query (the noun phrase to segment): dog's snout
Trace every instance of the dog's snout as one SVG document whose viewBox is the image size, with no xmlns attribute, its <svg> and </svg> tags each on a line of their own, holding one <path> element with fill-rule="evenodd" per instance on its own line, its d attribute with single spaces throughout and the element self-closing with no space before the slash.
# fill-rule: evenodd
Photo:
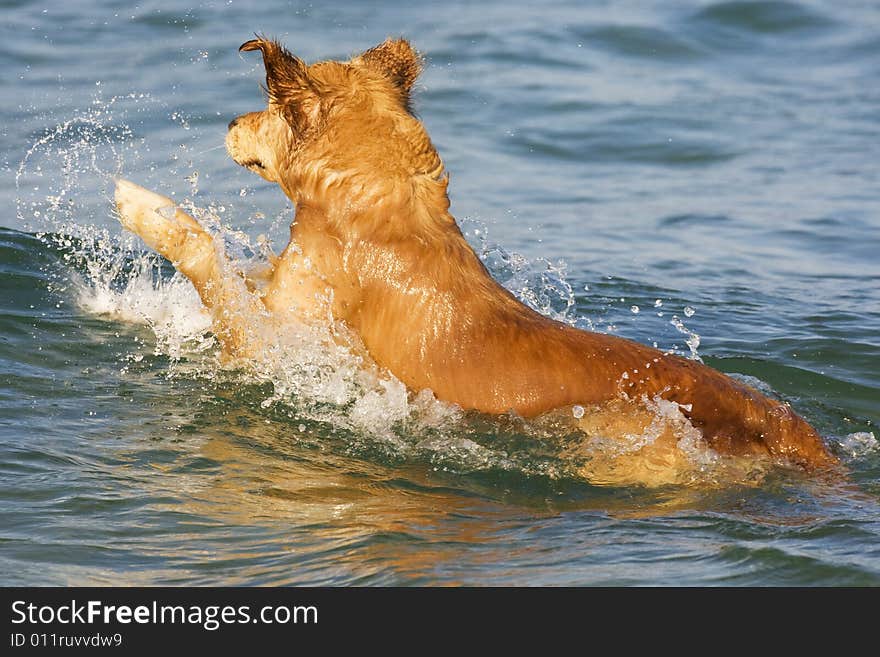
<svg viewBox="0 0 880 657">
<path fill-rule="evenodd" d="M 236 126 L 239 123 L 240 117 L 237 117 L 230 121 L 228 125 L 228 129 L 230 130 Z"/>
</svg>

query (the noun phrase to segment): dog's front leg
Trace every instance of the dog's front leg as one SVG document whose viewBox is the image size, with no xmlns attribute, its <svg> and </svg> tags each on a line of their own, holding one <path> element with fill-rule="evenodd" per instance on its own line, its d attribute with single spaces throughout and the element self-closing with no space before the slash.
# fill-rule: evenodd
<svg viewBox="0 0 880 657">
<path fill-rule="evenodd" d="M 194 285 L 206 307 L 211 310 L 214 321 L 214 331 L 226 352 L 239 355 L 256 346 L 254 338 L 254 320 L 265 312 L 258 298 L 248 290 L 243 279 L 235 274 L 218 245 L 195 219 L 177 207 L 173 200 L 150 191 L 126 180 L 117 180 L 115 200 L 122 224 L 143 239 L 146 244 L 172 262 L 177 270 L 184 274 Z"/>
<path fill-rule="evenodd" d="M 332 321 L 333 288 L 321 274 L 316 265 L 309 257 L 303 254 L 298 244 L 292 240 L 274 263 L 272 274 L 264 293 L 263 301 L 267 309 L 276 317 L 284 321 L 300 321 L 325 324 Z"/>
</svg>

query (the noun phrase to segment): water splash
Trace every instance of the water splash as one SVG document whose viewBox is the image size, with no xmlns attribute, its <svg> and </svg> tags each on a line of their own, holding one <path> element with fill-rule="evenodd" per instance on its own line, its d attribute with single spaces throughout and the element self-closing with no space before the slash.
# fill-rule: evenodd
<svg viewBox="0 0 880 657">
<path fill-rule="evenodd" d="M 872 432 L 857 432 L 850 434 L 839 440 L 839 445 L 846 455 L 852 459 L 860 459 L 880 451 L 880 445 Z"/>
<path fill-rule="evenodd" d="M 700 344 L 700 336 L 694 331 L 688 328 L 677 315 L 674 314 L 670 322 L 678 331 L 686 336 L 685 342 L 689 349 L 689 357 L 690 359 L 702 362 L 702 360 L 698 353 L 698 349 Z M 690 317 L 694 314 L 691 308 L 687 307 L 685 311 L 686 316 Z M 688 309 L 692 311 L 689 315 L 687 313 Z"/>
<path fill-rule="evenodd" d="M 94 216 L 89 217 L 82 199 L 108 198 L 107 187 L 112 180 L 121 174 L 126 157 L 136 157 L 138 146 L 143 144 L 125 120 L 125 116 L 132 107 L 136 110 L 155 101 L 147 93 L 131 93 L 104 99 L 99 87 L 90 106 L 73 117 L 44 131 L 27 150 L 15 173 L 16 201 L 16 216 L 21 225 L 31 230 L 53 230 L 62 222 L 75 223 L 98 219 Z"/>
<path fill-rule="evenodd" d="M 538 312 L 553 319 L 572 325 L 580 325 L 584 320 L 575 314 L 576 298 L 573 288 L 567 279 L 567 267 L 565 262 L 561 260 L 554 262 L 541 258 L 531 260 L 518 253 L 509 251 L 503 247 L 490 241 L 484 224 L 474 219 L 466 219 L 461 222 L 464 235 L 476 242 L 476 251 L 492 275 L 521 301 Z"/>
</svg>

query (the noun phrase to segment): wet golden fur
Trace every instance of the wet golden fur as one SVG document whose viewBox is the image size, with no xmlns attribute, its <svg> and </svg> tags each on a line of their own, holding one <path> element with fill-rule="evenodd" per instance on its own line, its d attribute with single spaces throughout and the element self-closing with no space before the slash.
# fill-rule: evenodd
<svg viewBox="0 0 880 657">
<path fill-rule="evenodd" d="M 289 245 L 272 264 L 266 288 L 237 302 L 242 282 L 229 274 L 199 224 L 180 211 L 171 222 L 154 210 L 172 202 L 121 180 L 116 199 L 124 223 L 188 275 L 215 316 L 218 334 L 228 351 L 244 353 L 254 348 L 236 316 L 266 313 L 274 322 L 333 319 L 344 323 L 358 335 L 372 359 L 414 390 L 431 389 L 438 398 L 493 415 L 513 411 L 527 418 L 578 404 L 589 410 L 580 427 L 587 433 L 623 434 L 640 431 L 648 421 L 638 400 L 657 397 L 677 402 L 711 447 L 722 453 L 779 457 L 807 467 L 828 466 L 835 462 L 814 430 L 786 406 L 708 367 L 622 338 L 578 330 L 535 313 L 493 280 L 464 238 L 450 213 L 444 167 L 424 128 L 410 111 L 410 95 L 422 61 L 405 40 L 389 40 L 349 61 L 305 64 L 274 41 L 257 37 L 240 48 L 261 51 L 266 69 L 267 109 L 238 117 L 230 125 L 226 146 L 233 160 L 280 186 L 297 208 Z"/>
</svg>

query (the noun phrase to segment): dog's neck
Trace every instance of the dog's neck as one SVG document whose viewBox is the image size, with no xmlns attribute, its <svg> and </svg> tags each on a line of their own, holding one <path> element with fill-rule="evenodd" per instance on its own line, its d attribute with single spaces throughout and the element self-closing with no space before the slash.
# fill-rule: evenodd
<svg viewBox="0 0 880 657">
<path fill-rule="evenodd" d="M 311 260 L 327 259 L 332 251 L 337 262 L 328 262 L 321 274 L 335 288 L 356 284 L 368 293 L 370 284 L 386 284 L 390 288 L 410 297 L 410 286 L 417 284 L 433 289 L 438 294 L 456 289 L 466 281 L 483 280 L 494 282 L 462 234 L 450 210 L 445 181 L 426 186 L 398 186 L 364 200 L 344 197 L 338 200 L 324 198 L 319 201 L 301 198 L 296 206 L 296 219 L 291 229 L 291 237 Z"/>
</svg>

